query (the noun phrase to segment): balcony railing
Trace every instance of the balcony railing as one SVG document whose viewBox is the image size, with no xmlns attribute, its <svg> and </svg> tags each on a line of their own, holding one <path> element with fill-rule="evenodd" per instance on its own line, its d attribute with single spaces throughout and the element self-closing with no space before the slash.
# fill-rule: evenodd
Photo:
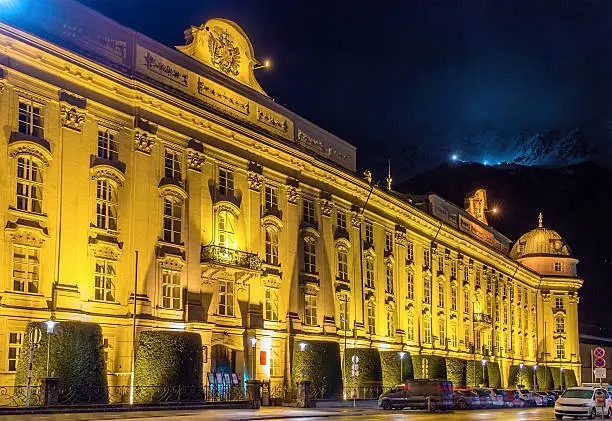
<svg viewBox="0 0 612 421">
<path fill-rule="evenodd" d="M 216 263 L 244 268 L 254 270 L 261 270 L 261 260 L 257 254 L 237 250 L 215 245 L 206 245 L 201 247 L 201 263 Z"/>
<path fill-rule="evenodd" d="M 477 322 L 483 323 L 490 324 L 492 323 L 492 319 L 490 315 L 482 313 L 474 313 L 474 321 Z"/>
</svg>

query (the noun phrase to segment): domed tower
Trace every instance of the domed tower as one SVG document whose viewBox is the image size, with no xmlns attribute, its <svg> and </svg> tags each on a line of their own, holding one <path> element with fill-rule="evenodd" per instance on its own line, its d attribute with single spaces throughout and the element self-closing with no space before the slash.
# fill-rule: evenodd
<svg viewBox="0 0 612 421">
<path fill-rule="evenodd" d="M 577 275 L 577 267 L 578 259 L 574 257 L 569 246 L 563 237 L 554 230 L 544 227 L 542 213 L 538 218 L 538 227 L 521 236 L 512 247 L 510 257 L 539 275 L 540 280 L 536 293 L 537 297 L 535 311 L 537 318 L 536 340 L 538 364 L 545 365 L 558 373 L 562 371 L 564 380 L 563 387 L 571 386 L 574 379 L 580 384 L 580 363 L 578 329 L 578 291 L 583 282 Z M 552 376 L 559 379 L 559 374 Z M 561 386 L 555 382 L 555 387 Z"/>
</svg>

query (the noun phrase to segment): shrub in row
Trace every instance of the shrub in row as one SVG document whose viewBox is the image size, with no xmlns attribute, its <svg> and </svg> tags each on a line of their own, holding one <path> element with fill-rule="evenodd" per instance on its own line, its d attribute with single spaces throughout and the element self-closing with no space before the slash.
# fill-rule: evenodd
<svg viewBox="0 0 612 421">
<path fill-rule="evenodd" d="M 412 360 L 408 352 L 404 357 L 402 362 L 397 351 L 380 351 L 380 355 L 383 387 L 386 390 L 400 383 L 403 380 L 413 379 L 413 375 Z M 403 368 L 403 375 L 400 377 L 400 372 Z"/>
<path fill-rule="evenodd" d="M 308 380 L 312 383 L 311 387 L 325 392 L 323 397 L 335 397 L 339 396 L 342 390 L 342 378 L 340 352 L 339 343 L 331 341 L 302 341 L 306 345 L 304 351 L 300 350 L 299 346 L 294 346 L 292 364 L 292 381 L 294 385 L 301 380 Z"/>
</svg>

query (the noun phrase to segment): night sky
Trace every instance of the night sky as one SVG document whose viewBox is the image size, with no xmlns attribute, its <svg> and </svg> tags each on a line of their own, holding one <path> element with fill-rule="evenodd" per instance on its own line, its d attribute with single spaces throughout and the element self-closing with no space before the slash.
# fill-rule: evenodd
<svg viewBox="0 0 612 421">
<path fill-rule="evenodd" d="M 493 0 L 377 2 L 326 1 L 136 0 L 79 0 L 121 23 L 170 46 L 184 44 L 183 31 L 190 25 L 198 25 L 213 17 L 223 17 L 237 22 L 251 38 L 258 59 L 271 58 L 274 67 L 268 72 L 259 70 L 258 79 L 267 93 L 277 101 L 358 147 L 358 167 L 375 169 L 375 175 L 384 171 L 388 157 L 392 157 L 396 181 L 447 160 L 454 153 L 468 161 L 505 160 L 506 148 L 499 145 L 519 134 L 531 134 L 548 130 L 563 130 L 603 123 L 607 125 L 612 113 L 612 2 L 591 0 L 509 1 Z M 595 142 L 607 143 L 607 138 Z"/>
</svg>

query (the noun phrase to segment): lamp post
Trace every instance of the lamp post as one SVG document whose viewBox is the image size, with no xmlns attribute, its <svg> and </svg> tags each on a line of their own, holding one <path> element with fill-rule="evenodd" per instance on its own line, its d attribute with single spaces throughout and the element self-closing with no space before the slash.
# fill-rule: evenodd
<svg viewBox="0 0 612 421">
<path fill-rule="evenodd" d="M 400 382 L 403 383 L 403 360 L 405 357 L 407 353 L 405 351 L 401 351 L 398 353 L 400 360 Z"/>
<path fill-rule="evenodd" d="M 53 313 L 49 320 L 48 320 L 44 322 L 46 329 L 48 337 L 47 344 L 47 351 L 46 372 L 46 376 L 48 379 L 49 375 L 49 371 L 50 353 L 50 336 L 53 332 L 54 334 L 54 329 L 58 322 L 55 321 L 55 317 Z"/>
<path fill-rule="evenodd" d="M 482 380 L 483 386 L 485 383 L 485 368 L 487 364 L 487 361 L 484 357 L 481 361 L 482 369 Z"/>
<path fill-rule="evenodd" d="M 562 367 L 560 367 L 560 390 L 563 391 L 563 378 L 564 368 Z"/>
<path fill-rule="evenodd" d="M 536 376 L 536 372 L 538 367 L 538 364 L 535 364 L 533 367 L 533 390 L 536 391 L 538 390 L 537 380 Z"/>
<path fill-rule="evenodd" d="M 255 360 L 256 348 L 257 339 L 256 337 L 255 337 L 248 338 L 252 348 L 252 355 L 253 353 L 252 360 L 252 379 L 255 380 L 256 378 L 256 358 Z"/>
</svg>

